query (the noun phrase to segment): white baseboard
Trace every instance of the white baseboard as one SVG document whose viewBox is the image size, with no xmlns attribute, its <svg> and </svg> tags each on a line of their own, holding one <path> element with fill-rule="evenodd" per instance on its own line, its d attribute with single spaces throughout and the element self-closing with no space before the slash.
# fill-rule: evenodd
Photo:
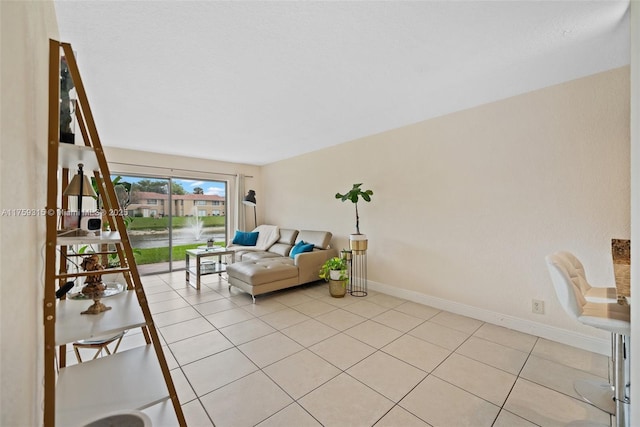
<svg viewBox="0 0 640 427">
<path fill-rule="evenodd" d="M 393 296 L 472 318 L 525 333 L 586 350 L 609 356 L 611 352 L 611 341 L 547 325 L 460 303 L 404 289 L 399 288 L 368 280 L 368 286 L 372 290 Z"/>
</svg>

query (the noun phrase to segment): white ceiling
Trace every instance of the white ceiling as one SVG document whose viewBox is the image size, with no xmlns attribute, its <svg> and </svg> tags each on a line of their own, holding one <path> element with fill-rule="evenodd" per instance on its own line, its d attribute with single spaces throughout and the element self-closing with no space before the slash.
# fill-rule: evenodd
<svg viewBox="0 0 640 427">
<path fill-rule="evenodd" d="M 261 165 L 423 120 L 629 64 L 629 1 L 385 1 L 282 2 L 214 1 L 55 1 L 61 39 L 73 45 L 103 145 Z"/>
</svg>

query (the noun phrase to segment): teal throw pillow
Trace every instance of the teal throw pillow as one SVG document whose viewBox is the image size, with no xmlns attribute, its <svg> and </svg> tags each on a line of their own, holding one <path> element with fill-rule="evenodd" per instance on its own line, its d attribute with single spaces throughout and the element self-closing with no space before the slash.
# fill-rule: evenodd
<svg viewBox="0 0 640 427">
<path fill-rule="evenodd" d="M 255 246 L 258 238 L 259 232 L 244 232 L 237 230 L 234 237 L 231 243 L 243 246 Z"/>
<path fill-rule="evenodd" d="M 295 260 L 295 255 L 299 253 L 309 252 L 313 251 L 314 247 L 314 243 L 305 243 L 304 241 L 300 241 L 291 249 L 290 253 L 290 257 Z"/>
</svg>

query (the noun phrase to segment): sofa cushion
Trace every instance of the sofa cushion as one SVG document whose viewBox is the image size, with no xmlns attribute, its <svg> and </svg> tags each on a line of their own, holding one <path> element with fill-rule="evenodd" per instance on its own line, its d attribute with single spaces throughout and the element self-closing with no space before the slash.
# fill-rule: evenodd
<svg viewBox="0 0 640 427">
<path fill-rule="evenodd" d="M 280 229 L 279 232 L 280 236 L 277 242 L 272 245 L 267 251 L 276 254 L 280 256 L 289 256 L 290 251 L 295 243 L 295 240 L 298 234 L 298 230 L 290 229 Z"/>
<path fill-rule="evenodd" d="M 282 229 L 281 227 L 280 232 L 280 237 L 278 241 L 278 243 L 286 244 L 292 246 L 295 244 L 297 235 L 299 234 L 298 230 L 290 229 Z"/>
<path fill-rule="evenodd" d="M 289 244 L 281 243 L 280 244 L 279 242 L 274 244 L 269 248 L 268 252 L 273 254 L 273 256 L 288 256 L 293 246 Z"/>
<path fill-rule="evenodd" d="M 237 230 L 233 239 L 232 243 L 237 245 L 246 246 L 255 246 L 260 232 L 246 232 Z"/>
<path fill-rule="evenodd" d="M 275 253 L 268 251 L 246 251 L 239 260 L 243 262 L 248 261 L 256 261 L 264 259 L 273 258 L 277 258 L 282 257 Z"/>
<path fill-rule="evenodd" d="M 323 249 L 327 249 L 329 246 L 332 237 L 332 233 L 324 231 L 302 230 L 297 235 L 296 243 L 303 241 L 309 243 L 313 243 L 316 248 Z"/>
<path fill-rule="evenodd" d="M 307 243 L 301 240 L 300 242 L 299 242 L 291 249 L 290 254 L 290 258 L 294 259 L 296 255 L 300 253 L 309 252 L 313 251 L 314 247 L 314 243 Z"/>
<path fill-rule="evenodd" d="M 298 268 L 294 266 L 291 259 L 279 257 L 280 258 L 269 259 L 261 261 L 255 261 L 236 263 L 227 267 L 227 273 L 231 276 L 253 286 L 257 286 L 285 279 L 298 278 Z"/>
</svg>

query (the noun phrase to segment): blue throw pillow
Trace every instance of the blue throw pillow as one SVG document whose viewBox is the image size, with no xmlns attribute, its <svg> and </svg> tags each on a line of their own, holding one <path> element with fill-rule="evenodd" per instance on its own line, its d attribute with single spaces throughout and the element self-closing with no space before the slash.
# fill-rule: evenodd
<svg viewBox="0 0 640 427">
<path fill-rule="evenodd" d="M 289 256 L 293 259 L 297 253 L 300 253 L 302 246 L 303 244 L 304 246 L 304 241 L 299 241 L 294 245 L 290 251 L 290 252 Z"/>
<path fill-rule="evenodd" d="M 243 246 L 255 246 L 258 238 L 259 232 L 244 232 L 237 230 L 234 237 L 231 243 Z"/>
<path fill-rule="evenodd" d="M 313 251 L 314 247 L 314 243 L 305 243 L 304 241 L 300 241 L 291 249 L 290 253 L 290 257 L 294 260 L 296 254 L 305 252 L 309 252 Z"/>
</svg>

